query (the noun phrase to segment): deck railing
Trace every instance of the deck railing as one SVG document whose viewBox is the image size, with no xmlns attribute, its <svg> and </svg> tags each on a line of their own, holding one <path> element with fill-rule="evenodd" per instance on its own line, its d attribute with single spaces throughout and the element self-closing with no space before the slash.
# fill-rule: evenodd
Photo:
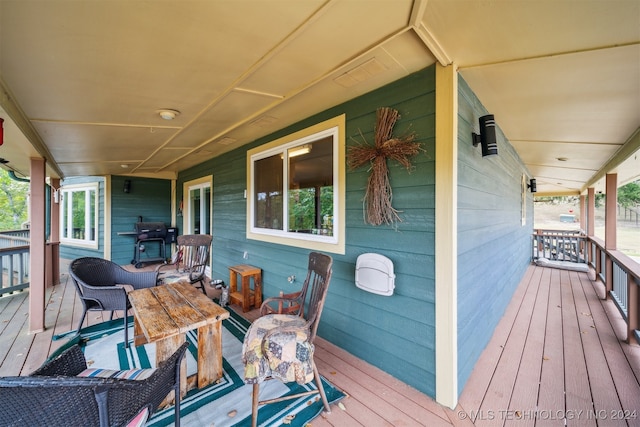
<svg viewBox="0 0 640 427">
<path fill-rule="evenodd" d="M 604 241 L 593 236 L 590 240 L 591 250 L 589 264 L 595 269 L 597 276 L 605 285 L 607 296 L 614 301 L 627 325 L 627 342 L 631 341 L 634 337 L 640 344 L 640 264 L 635 261 L 621 251 L 605 249 Z"/>
<path fill-rule="evenodd" d="M 532 237 L 532 259 L 546 258 L 551 260 L 584 263 L 588 263 L 595 271 L 596 277 L 606 286 L 606 296 L 614 301 L 627 325 L 627 342 L 631 341 L 634 337 L 640 344 L 640 264 L 621 252 L 614 250 L 606 250 L 604 242 L 596 237 L 589 237 L 577 230 L 536 230 Z"/>
<path fill-rule="evenodd" d="M 29 287 L 30 251 L 30 230 L 24 229 L 22 230 L 16 230 L 0 232 L 0 297 L 4 294 L 16 292 Z"/>
<path fill-rule="evenodd" d="M 587 236 L 583 234 L 580 230 L 537 230 L 533 235 L 532 254 L 532 259 L 544 258 L 556 261 L 566 261 L 583 263 L 587 262 L 586 250 L 587 246 Z"/>
</svg>

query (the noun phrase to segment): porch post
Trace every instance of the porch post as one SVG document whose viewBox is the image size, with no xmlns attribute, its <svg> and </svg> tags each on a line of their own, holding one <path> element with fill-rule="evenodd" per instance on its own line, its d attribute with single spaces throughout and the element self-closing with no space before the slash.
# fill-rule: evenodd
<svg viewBox="0 0 640 427">
<path fill-rule="evenodd" d="M 579 219 L 580 230 L 584 233 L 586 233 L 586 226 L 587 222 L 586 213 L 586 195 L 582 194 L 579 197 L 580 208 Z M 589 251 L 588 247 L 591 246 L 587 240 L 582 240 L 581 238 L 580 243 L 579 252 L 584 254 L 585 259 L 588 264 L 589 261 Z"/>
<path fill-rule="evenodd" d="M 579 221 L 580 229 L 586 232 L 586 229 L 587 219 L 585 218 L 586 214 L 586 195 L 581 194 L 580 197 L 580 212 Z"/>
<path fill-rule="evenodd" d="M 32 158 L 30 165 L 30 263 L 29 272 L 30 276 L 29 295 L 29 333 L 36 333 L 44 330 L 45 293 L 45 277 L 46 231 L 45 222 L 46 218 L 45 195 L 45 160 L 40 158 Z"/>
<path fill-rule="evenodd" d="M 605 227 L 605 248 L 608 252 L 617 249 L 617 174 L 607 174 L 606 177 Z M 606 269 L 605 274 L 607 299 L 613 286 L 613 262 L 610 256 L 606 256 Z"/>
<path fill-rule="evenodd" d="M 587 212 L 587 227 L 586 232 L 588 237 L 593 237 L 595 232 L 595 189 L 589 186 L 587 194 L 588 201 Z M 589 244 L 588 253 L 589 251 L 589 261 L 593 262 L 596 266 L 596 270 L 599 274 L 599 267 L 597 267 L 599 264 L 596 259 L 596 253 L 594 253 L 592 249 L 593 245 Z"/>
<path fill-rule="evenodd" d="M 435 213 L 435 309 L 436 343 L 435 353 L 436 369 L 436 402 L 454 409 L 458 401 L 457 295 L 457 181 L 458 169 L 457 164 L 458 88 L 457 71 L 455 65 L 443 66 L 436 64 L 436 112 Z"/>
</svg>

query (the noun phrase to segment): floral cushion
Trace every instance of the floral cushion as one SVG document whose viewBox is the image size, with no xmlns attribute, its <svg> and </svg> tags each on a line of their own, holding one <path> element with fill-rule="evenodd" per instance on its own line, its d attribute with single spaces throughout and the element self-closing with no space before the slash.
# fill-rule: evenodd
<svg viewBox="0 0 640 427">
<path fill-rule="evenodd" d="M 244 338 L 242 358 L 245 365 L 244 378 L 245 383 L 250 384 L 262 382 L 268 377 L 277 378 L 284 382 L 296 382 L 302 385 L 313 380 L 314 376 L 312 359 L 314 347 L 308 340 L 309 331 L 305 328 L 306 320 L 296 315 L 270 314 L 256 319 L 251 326 Z M 276 328 L 280 329 L 265 338 L 266 334 Z M 263 347 L 266 351 L 263 354 Z"/>
<path fill-rule="evenodd" d="M 121 370 L 114 370 L 98 368 L 87 368 L 76 376 L 83 377 L 112 378 L 118 379 L 139 380 L 143 380 L 151 376 L 156 369 L 143 369 Z"/>
</svg>

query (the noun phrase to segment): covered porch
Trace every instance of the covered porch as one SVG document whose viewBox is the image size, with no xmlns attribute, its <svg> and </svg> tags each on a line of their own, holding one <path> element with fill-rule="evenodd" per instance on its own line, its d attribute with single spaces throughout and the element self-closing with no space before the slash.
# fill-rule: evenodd
<svg viewBox="0 0 640 427">
<path fill-rule="evenodd" d="M 613 301 L 605 298 L 605 288 L 593 269 L 586 273 L 540 267 L 532 264 L 527 270 L 490 341 L 479 360 L 460 397 L 457 407 L 452 410 L 438 404 L 431 398 L 319 337 L 316 343 L 319 372 L 348 395 L 342 402 L 344 410 L 334 404 L 331 415 L 313 420 L 313 426 L 365 426 L 508 425 L 517 422 L 521 425 L 640 425 L 640 345 L 627 343 L 627 325 Z M 66 340 L 52 341 L 54 335 L 66 332 L 76 326 L 82 311 L 65 265 L 61 265 L 60 284 L 47 289 L 45 331 L 28 334 L 28 290 L 0 298 L 0 376 L 27 375 Z M 108 315 L 90 312 L 86 324 L 91 325 L 108 320 Z M 250 321 L 257 316 L 256 310 L 244 314 Z M 210 296 L 216 291 L 209 289 Z"/>
</svg>

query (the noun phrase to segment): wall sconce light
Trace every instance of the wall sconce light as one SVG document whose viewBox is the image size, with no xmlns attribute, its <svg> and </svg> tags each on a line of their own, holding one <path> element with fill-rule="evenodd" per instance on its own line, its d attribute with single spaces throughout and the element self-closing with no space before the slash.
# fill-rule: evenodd
<svg viewBox="0 0 640 427">
<path fill-rule="evenodd" d="M 535 178 L 531 178 L 527 187 L 530 188 L 531 193 L 536 193 L 537 191 L 537 187 L 536 180 Z"/>
<path fill-rule="evenodd" d="M 123 192 L 126 193 L 130 193 L 131 189 L 131 180 L 126 180 L 124 181 Z"/>
<path fill-rule="evenodd" d="M 472 132 L 472 142 L 474 147 L 481 143 L 482 151 L 482 156 L 484 157 L 498 154 L 495 126 L 495 120 L 493 115 L 486 115 L 479 118 L 480 130 L 480 135 Z"/>
</svg>

